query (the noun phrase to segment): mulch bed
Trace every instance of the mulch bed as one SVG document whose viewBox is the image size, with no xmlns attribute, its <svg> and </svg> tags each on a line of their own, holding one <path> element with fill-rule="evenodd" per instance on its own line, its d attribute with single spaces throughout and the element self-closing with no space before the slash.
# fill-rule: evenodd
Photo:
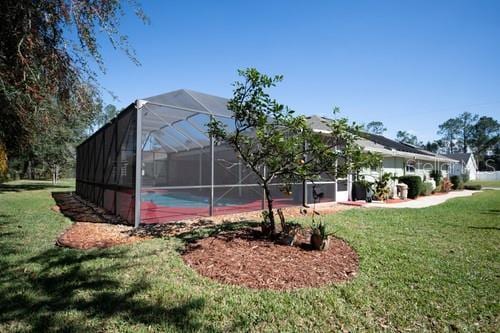
<svg viewBox="0 0 500 333">
<path fill-rule="evenodd" d="M 56 241 L 56 245 L 66 247 L 80 249 L 105 248 L 117 245 L 130 243 L 150 238 L 133 234 L 133 227 L 121 224 L 123 220 L 115 216 L 110 214 L 103 209 L 91 205 L 70 192 L 55 192 L 53 197 L 57 205 L 51 208 L 53 211 L 61 213 L 75 222 L 59 236 Z"/>
<path fill-rule="evenodd" d="M 102 248 L 106 248 L 117 245 L 131 243 L 142 240 L 144 240 L 144 237 L 132 236 L 131 233 L 133 228 L 129 226 L 108 224 L 104 223 L 82 222 L 76 222 L 61 235 L 56 239 L 56 244 L 59 246 L 81 249 Z"/>
<path fill-rule="evenodd" d="M 261 236 L 259 230 L 248 228 L 237 231 L 233 231 L 202 239 L 188 245 L 185 251 L 182 255 L 185 262 L 200 274 L 226 284 L 239 285 L 257 289 L 289 290 L 298 288 L 313 287 L 349 280 L 356 276 L 359 266 L 359 256 L 343 239 L 333 238 L 329 249 L 322 251 L 315 251 L 310 248 L 308 235 L 300 235 L 297 242 L 294 246 L 279 245 Z"/>
</svg>

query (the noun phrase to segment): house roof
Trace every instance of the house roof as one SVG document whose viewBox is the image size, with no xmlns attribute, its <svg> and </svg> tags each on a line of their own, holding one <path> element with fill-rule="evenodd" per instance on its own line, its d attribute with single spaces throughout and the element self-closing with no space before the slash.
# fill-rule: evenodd
<svg viewBox="0 0 500 333">
<path fill-rule="evenodd" d="M 445 154 L 446 157 L 460 161 L 465 164 L 467 164 L 469 160 L 473 155 L 472 153 L 454 153 L 452 154 Z"/>
<path fill-rule="evenodd" d="M 361 136 L 371 141 L 379 144 L 390 150 L 394 149 L 398 151 L 417 154 L 421 154 L 431 156 L 436 155 L 431 152 L 421 149 L 409 144 L 407 144 L 390 139 L 381 135 L 374 134 L 365 132 L 361 133 Z"/>
<path fill-rule="evenodd" d="M 330 121 L 330 119 L 316 115 L 311 115 L 313 116 L 308 116 L 307 115 L 306 120 L 310 127 L 314 130 L 322 132 L 328 132 L 331 130 L 330 129 L 327 125 L 328 121 Z"/>
<path fill-rule="evenodd" d="M 448 162 L 456 162 L 455 159 L 451 158 L 428 151 L 412 145 L 396 141 L 383 136 L 362 131 L 361 136 L 358 140 L 358 144 L 367 150 L 379 153 L 385 156 L 400 156 L 410 158 L 417 158 L 432 161 L 436 160 Z M 311 127 L 314 130 L 322 132 L 329 132 L 330 130 L 327 124 L 330 119 L 320 116 L 315 115 L 306 117 L 308 123 Z"/>
</svg>

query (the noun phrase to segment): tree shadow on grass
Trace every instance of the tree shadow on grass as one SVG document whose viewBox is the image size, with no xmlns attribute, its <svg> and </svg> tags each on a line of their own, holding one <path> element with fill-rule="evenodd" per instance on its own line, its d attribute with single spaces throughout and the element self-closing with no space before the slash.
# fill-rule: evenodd
<svg viewBox="0 0 500 333">
<path fill-rule="evenodd" d="M 72 187 L 68 185 L 57 185 L 38 183 L 33 183 L 31 184 L 0 184 L 0 193 L 7 192 L 17 192 L 30 191 L 50 189 L 52 188 L 57 189 L 67 189 Z"/>
<path fill-rule="evenodd" d="M 469 226 L 468 228 L 472 229 L 487 230 L 500 230 L 500 227 L 483 227 Z"/>
<path fill-rule="evenodd" d="M 128 284 L 123 282 L 120 277 L 125 274 L 132 274 L 124 248 L 110 251 L 89 251 L 85 252 L 55 248 L 45 251 L 19 264 L 8 266 L 3 265 L 0 275 L 0 323 L 14 322 L 28 328 L 31 332 L 54 331 L 80 331 L 85 332 L 102 328 L 102 323 L 112 319 L 126 325 L 156 325 L 182 331 L 195 331 L 201 329 L 201 324 L 197 317 L 198 313 L 203 309 L 205 302 L 203 298 L 188 299 L 183 302 L 177 302 L 170 307 L 147 298 L 150 285 L 143 277 L 138 277 Z"/>
<path fill-rule="evenodd" d="M 488 215 L 496 215 L 500 216 L 500 209 L 491 209 L 481 212 L 481 214 Z"/>
</svg>

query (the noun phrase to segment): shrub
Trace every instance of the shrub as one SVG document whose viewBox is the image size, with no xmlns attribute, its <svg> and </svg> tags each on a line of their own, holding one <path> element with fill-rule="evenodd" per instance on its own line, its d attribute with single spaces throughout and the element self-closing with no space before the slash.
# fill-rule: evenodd
<svg viewBox="0 0 500 333">
<path fill-rule="evenodd" d="M 463 183 L 467 183 L 469 180 L 469 174 L 467 173 L 463 173 L 461 176 Z"/>
<path fill-rule="evenodd" d="M 480 184 L 472 185 L 466 185 L 468 184 L 464 185 L 464 189 L 469 190 L 481 190 L 481 188 L 482 188 Z"/>
<path fill-rule="evenodd" d="M 445 178 L 447 177 L 443 178 L 440 184 L 440 192 L 448 192 L 452 189 L 453 185 L 451 181 L 447 178 Z"/>
<path fill-rule="evenodd" d="M 406 184 L 408 187 L 408 198 L 415 198 L 421 193 L 422 187 L 423 187 L 421 178 L 418 176 L 402 176 L 400 177 L 399 178 L 399 182 L 402 183 Z"/>
<path fill-rule="evenodd" d="M 434 179 L 436 183 L 436 184 L 440 184 L 442 177 L 442 172 L 443 171 L 435 169 L 437 170 L 431 170 L 430 173 L 430 177 Z"/>
<path fill-rule="evenodd" d="M 463 182 L 461 176 L 455 175 L 450 177 L 450 180 L 453 185 L 453 189 L 456 190 L 464 189 L 463 188 Z"/>
<path fill-rule="evenodd" d="M 435 185 L 433 181 L 424 181 L 422 185 L 422 188 L 420 194 L 426 196 L 431 195 L 435 188 Z"/>
<path fill-rule="evenodd" d="M 390 190 L 389 182 L 391 177 L 391 173 L 384 173 L 384 174 L 380 176 L 380 177 L 375 183 L 375 194 L 379 200 L 386 200 L 389 198 Z"/>
</svg>

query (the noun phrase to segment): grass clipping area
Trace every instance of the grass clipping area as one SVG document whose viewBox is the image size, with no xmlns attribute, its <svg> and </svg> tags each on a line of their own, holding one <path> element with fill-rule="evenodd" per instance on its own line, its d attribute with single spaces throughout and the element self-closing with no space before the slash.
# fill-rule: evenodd
<svg viewBox="0 0 500 333">
<path fill-rule="evenodd" d="M 54 246 L 54 239 L 72 223 L 68 219 L 50 209 L 55 204 L 49 191 L 58 190 L 45 183 L 0 185 L 0 332 L 35 332 L 58 331 L 85 332 L 202 332 L 324 331 L 469 331 L 496 332 L 500 324 L 500 191 L 485 191 L 470 197 L 452 199 L 441 205 L 422 209 L 353 209 L 325 217 L 328 229 L 356 249 L 359 256 L 359 271 L 356 278 L 346 283 L 288 291 L 258 290 L 223 284 L 200 275 L 183 261 L 181 253 L 186 248 L 185 237 L 159 238 L 102 249 L 79 251 Z"/>
</svg>

